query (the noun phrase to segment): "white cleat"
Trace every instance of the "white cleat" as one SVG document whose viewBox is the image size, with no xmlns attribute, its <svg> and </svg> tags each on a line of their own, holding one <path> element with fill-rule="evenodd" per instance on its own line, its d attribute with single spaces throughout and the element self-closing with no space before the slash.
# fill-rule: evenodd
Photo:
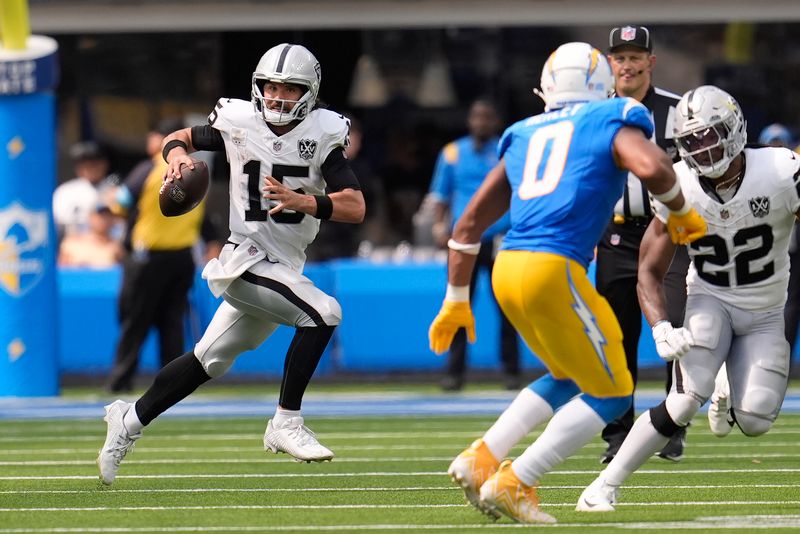
<svg viewBox="0 0 800 534">
<path fill-rule="evenodd" d="M 584 490 L 579 499 L 576 507 L 576 511 L 583 512 L 614 512 L 617 501 L 617 487 L 606 484 L 605 479 L 601 476 L 596 479 L 588 486 Z"/>
<path fill-rule="evenodd" d="M 333 459 L 334 454 L 331 450 L 319 443 L 313 432 L 304 425 L 303 417 L 297 416 L 287 419 L 280 428 L 274 428 L 271 418 L 268 422 L 263 441 L 265 449 L 274 453 L 283 452 L 292 456 L 298 461 L 312 462 L 313 461 L 320 462 Z"/>
<path fill-rule="evenodd" d="M 727 377 L 727 370 L 724 364 L 715 378 L 715 388 L 710 401 L 707 415 L 711 432 L 718 437 L 725 437 L 731 432 L 734 422 L 731 412 L 730 395 L 730 389 Z"/>
<path fill-rule="evenodd" d="M 710 431 L 717 437 L 725 437 L 731 432 L 734 422 L 731 414 L 729 398 L 726 394 L 719 394 L 716 390 L 711 399 L 707 413 Z"/>
<path fill-rule="evenodd" d="M 105 442 L 99 453 L 96 462 L 100 472 L 100 479 L 104 484 L 111 485 L 115 479 L 121 462 L 129 452 L 133 450 L 135 443 L 141 436 L 141 432 L 133 435 L 129 435 L 123 424 L 124 416 L 134 405 L 121 400 L 117 400 L 105 407 L 106 414 L 104 419 L 107 423 L 107 434 Z"/>
</svg>

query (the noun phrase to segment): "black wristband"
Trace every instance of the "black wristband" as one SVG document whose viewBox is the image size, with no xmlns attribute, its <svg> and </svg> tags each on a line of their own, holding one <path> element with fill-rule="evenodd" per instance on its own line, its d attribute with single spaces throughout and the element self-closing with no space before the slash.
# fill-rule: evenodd
<svg viewBox="0 0 800 534">
<path fill-rule="evenodd" d="M 162 156 L 165 162 L 169 162 L 168 161 L 167 157 L 169 153 L 173 148 L 180 147 L 184 149 L 184 150 L 188 152 L 188 147 L 186 143 L 180 140 L 175 139 L 168 142 L 165 146 L 162 152 Z"/>
<path fill-rule="evenodd" d="M 333 205 L 332 201 L 329 196 L 325 195 L 314 195 L 316 202 L 316 213 L 313 217 L 324 220 L 328 220 L 332 215 L 333 209 Z"/>
</svg>

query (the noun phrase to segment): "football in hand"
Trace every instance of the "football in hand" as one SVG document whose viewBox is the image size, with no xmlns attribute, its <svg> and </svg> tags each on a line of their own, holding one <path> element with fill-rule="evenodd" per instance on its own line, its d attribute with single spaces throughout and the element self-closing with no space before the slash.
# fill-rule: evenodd
<svg viewBox="0 0 800 534">
<path fill-rule="evenodd" d="M 163 182 L 159 192 L 159 203 L 161 211 L 164 216 L 170 217 L 182 215 L 192 210 L 204 199 L 209 187 L 210 179 L 208 166 L 204 161 L 194 160 L 194 170 L 185 165 L 181 165 L 181 178 Z"/>
</svg>

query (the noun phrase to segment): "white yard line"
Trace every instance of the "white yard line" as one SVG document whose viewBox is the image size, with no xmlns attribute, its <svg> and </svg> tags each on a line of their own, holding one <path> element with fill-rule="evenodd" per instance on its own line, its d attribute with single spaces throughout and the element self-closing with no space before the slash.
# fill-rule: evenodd
<svg viewBox="0 0 800 534">
<path fill-rule="evenodd" d="M 405 491 L 409 492 L 420 491 L 461 491 L 460 487 L 450 485 L 446 486 L 383 487 L 318 487 L 284 488 L 179 488 L 113 489 L 113 494 L 122 493 L 244 493 L 272 493 L 279 492 L 294 493 L 317 492 L 392 492 Z M 709 489 L 747 489 L 751 488 L 768 489 L 800 488 L 800 484 L 746 484 L 734 485 L 726 484 L 724 485 L 628 485 L 624 487 L 625 491 L 648 490 L 654 489 L 665 490 L 688 489 L 692 490 Z M 24 495 L 43 494 L 98 494 L 98 489 L 85 489 L 83 490 L 0 490 L 0 494 Z M 540 485 L 539 491 L 573 489 L 583 489 L 585 485 Z"/>
<path fill-rule="evenodd" d="M 222 473 L 188 474 L 118 475 L 116 479 L 220 479 L 251 478 L 257 479 L 266 478 L 335 478 L 377 476 L 393 477 L 430 476 L 446 476 L 445 471 L 420 471 L 416 472 L 356 472 L 334 473 Z M 656 469 L 642 469 L 637 471 L 638 474 L 658 474 L 673 475 L 696 474 L 757 473 L 776 473 L 791 474 L 800 473 L 800 468 L 740 468 L 738 469 L 679 469 L 672 470 Z M 0 481 L 36 480 L 83 480 L 96 479 L 97 475 L 48 475 L 46 476 L 0 476 Z M 598 471 L 594 469 L 587 470 L 559 470 L 551 472 L 547 476 L 560 475 L 567 475 L 596 476 Z"/>
<path fill-rule="evenodd" d="M 689 441 L 686 446 L 687 455 L 696 456 L 691 454 L 691 450 L 698 449 L 717 449 L 734 448 L 738 449 L 756 444 L 759 449 L 766 448 L 786 448 L 797 451 L 798 446 L 796 442 L 782 441 L 769 441 L 768 436 L 749 443 L 743 443 L 739 441 L 710 441 L 706 443 L 699 443 L 695 441 Z M 352 451 L 357 452 L 368 451 L 442 450 L 451 451 L 455 453 L 460 452 L 464 445 L 460 443 L 456 445 L 450 444 L 426 444 L 422 447 L 418 444 L 370 445 L 340 445 L 336 447 L 337 451 Z M 39 449 L 0 449 L 0 456 L 27 455 L 36 456 L 40 455 L 71 454 L 96 454 L 98 449 L 98 447 Z M 150 446 L 146 442 L 137 446 L 136 455 L 148 454 L 197 452 L 197 447 L 158 447 Z M 258 451 L 260 447 L 256 446 L 212 447 L 203 447 L 203 453 L 237 453 Z M 606 444 L 592 443 L 587 446 L 587 450 L 595 448 L 601 453 Z M 569 458 L 595 458 L 588 456 L 572 456 Z M 727 453 L 718 457 L 731 457 Z M 529 442 L 531 438 L 526 438 L 525 443 Z"/>
<path fill-rule="evenodd" d="M 345 433 L 334 433 L 318 432 L 317 435 L 321 441 L 332 441 L 339 440 L 352 441 L 355 435 L 359 440 L 386 439 L 406 441 L 417 441 L 421 439 L 473 439 L 480 436 L 481 432 L 462 431 L 452 432 L 354 432 Z M 7 436 L 0 437 L 0 443 L 31 442 L 63 442 L 65 438 L 49 432 L 45 435 Z M 203 434 L 203 441 L 250 441 L 259 439 L 262 431 L 255 431 L 251 433 L 235 434 Z M 196 442 L 198 438 L 195 432 L 185 434 L 156 434 L 147 436 L 148 441 L 187 441 Z M 73 442 L 101 442 L 103 438 L 102 432 L 93 434 L 78 434 L 70 435 L 68 439 Z M 719 439 L 709 434 L 693 434 L 690 430 L 688 446 L 696 444 L 690 439 L 703 440 L 714 443 Z M 795 435 L 800 434 L 800 428 L 791 428 L 783 429 L 777 428 L 769 431 L 768 435 Z M 531 433 L 527 439 L 532 439 L 536 437 L 537 433 Z M 740 446 L 744 443 L 738 442 Z"/>
<path fill-rule="evenodd" d="M 184 506 L 99 506 L 77 507 L 36 507 L 0 508 L 0 512 L 42 512 L 137 511 L 238 510 L 305 510 L 372 509 L 426 509 L 463 508 L 469 506 L 463 503 L 453 504 L 374 504 L 348 503 L 329 505 L 319 504 L 303 505 L 299 504 L 279 505 L 206 505 Z M 715 501 L 682 501 L 658 502 L 617 503 L 617 507 L 658 507 L 669 506 L 680 507 L 703 506 L 780 505 L 800 505 L 800 500 L 773 500 L 767 501 L 743 500 Z M 575 502 L 566 502 L 562 503 L 541 503 L 540 507 L 554 508 L 575 507 Z"/>
<path fill-rule="evenodd" d="M 429 462 L 450 462 L 454 456 L 387 457 L 358 457 L 336 456 L 335 464 L 348 463 L 368 463 L 381 462 L 404 463 Z M 243 464 L 268 462 L 269 463 L 283 463 L 287 460 L 285 456 L 264 455 L 259 457 L 247 458 L 200 458 L 182 459 L 177 463 L 184 464 L 210 464 Z M 714 460 L 735 458 L 746 459 L 765 459 L 800 458 L 800 450 L 795 453 L 761 453 L 757 452 L 747 453 L 707 455 L 690 455 L 694 459 L 710 459 Z M 19 467 L 32 466 L 68 466 L 95 465 L 94 460 L 20 460 L 18 461 L 0 461 L 0 466 L 15 466 Z M 141 460 L 135 459 L 126 459 L 125 465 L 162 464 L 175 464 L 176 460 L 171 458 Z M 579 455 L 570 457 L 570 460 L 583 460 L 597 458 L 593 455 Z"/>
</svg>

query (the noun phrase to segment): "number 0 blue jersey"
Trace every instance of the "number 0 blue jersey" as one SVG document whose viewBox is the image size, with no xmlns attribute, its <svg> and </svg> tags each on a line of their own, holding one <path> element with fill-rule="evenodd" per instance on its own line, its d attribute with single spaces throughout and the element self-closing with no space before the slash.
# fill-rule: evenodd
<svg viewBox="0 0 800 534">
<path fill-rule="evenodd" d="M 578 104 L 516 122 L 505 131 L 498 145 L 498 156 L 505 159 L 506 171 L 512 190 L 510 210 L 511 228 L 504 240 L 502 248 L 509 250 L 545 251 L 565 256 L 587 266 L 594 256 L 594 249 L 611 217 L 614 205 L 621 196 L 628 173 L 615 165 L 612 146 L 615 136 L 623 126 L 640 128 L 647 138 L 651 138 L 654 127 L 649 111 L 640 103 L 630 98 L 616 98 L 587 104 Z"/>
</svg>

